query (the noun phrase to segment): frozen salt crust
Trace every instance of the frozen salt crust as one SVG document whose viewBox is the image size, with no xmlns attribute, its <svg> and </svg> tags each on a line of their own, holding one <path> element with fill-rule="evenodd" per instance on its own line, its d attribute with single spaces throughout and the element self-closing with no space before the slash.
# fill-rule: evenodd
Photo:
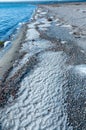
<svg viewBox="0 0 86 130">
<path fill-rule="evenodd" d="M 77 71 L 77 73 L 84 75 L 82 74 L 86 75 L 86 65 L 82 64 L 83 65 L 79 65 L 75 66 L 75 70 Z"/>
<path fill-rule="evenodd" d="M 61 41 L 62 45 L 63 44 L 67 43 L 67 41 Z"/>
<path fill-rule="evenodd" d="M 72 29 L 72 26 L 68 24 L 69 25 L 65 24 L 60 27 L 64 27 L 67 28 Z"/>
<path fill-rule="evenodd" d="M 18 98 L 14 100 L 11 104 L 8 104 L 5 108 L 0 111 L 0 121 L 2 124 L 2 129 L 5 130 L 56 130 L 73 130 L 72 127 L 67 127 L 67 116 L 68 116 L 64 108 L 63 87 L 64 86 L 66 85 L 67 81 L 63 75 L 65 74 L 66 70 L 67 69 L 65 65 L 66 59 L 66 54 L 60 51 L 58 52 L 46 51 L 43 53 L 38 55 L 39 62 L 31 72 L 27 74 L 20 84 L 20 88 L 18 94 Z M 37 26 L 35 22 L 28 25 L 28 28 L 26 36 L 26 41 L 23 45 L 20 51 L 22 52 L 26 52 L 27 54 L 19 62 L 18 66 L 13 69 L 13 71 L 10 76 L 11 76 L 19 69 L 26 64 L 27 60 L 33 55 L 34 55 L 39 52 L 53 46 L 50 41 L 44 39 L 40 39 L 40 35 L 38 31 L 34 28 Z M 45 27 L 46 29 L 49 25 L 50 27 L 50 22 L 45 22 L 46 20 L 45 18 L 43 21 L 37 20 L 39 21 L 36 21 L 40 23 L 39 27 L 43 29 Z M 44 27 L 41 22 L 45 24 Z"/>
<path fill-rule="evenodd" d="M 79 12 L 84 13 L 86 13 L 86 9 L 80 9 Z"/>
<path fill-rule="evenodd" d="M 24 78 L 25 79 L 21 82 L 21 86 L 18 94 L 19 96 L 18 97 L 13 104 L 9 105 L 2 110 L 0 116 L 0 121 L 2 122 L 2 126 L 4 130 L 6 129 L 15 130 L 20 130 L 18 129 L 24 130 L 22 129 L 31 130 L 39 130 L 45 129 L 45 130 L 49 129 L 50 130 L 59 129 L 63 128 L 63 130 L 66 130 L 67 116 L 65 112 L 64 114 L 64 106 L 62 105 L 64 101 L 62 94 L 62 87 L 65 83 L 66 85 L 66 79 L 65 81 L 63 76 L 63 78 L 60 78 L 63 74 L 65 68 L 63 67 L 66 57 L 62 55 L 62 52 L 47 52 L 44 54 L 39 56 L 40 60 L 40 63 L 39 63 L 37 68 Z M 64 63 L 62 65 L 62 67 L 60 63 Z M 5 113 L 5 117 L 3 116 Z"/>
<path fill-rule="evenodd" d="M 27 36 L 26 34 L 27 40 L 29 40 L 38 39 L 40 34 L 39 35 L 38 31 L 35 30 L 37 29 L 32 29 L 34 28 L 30 29 L 27 31 Z"/>
</svg>

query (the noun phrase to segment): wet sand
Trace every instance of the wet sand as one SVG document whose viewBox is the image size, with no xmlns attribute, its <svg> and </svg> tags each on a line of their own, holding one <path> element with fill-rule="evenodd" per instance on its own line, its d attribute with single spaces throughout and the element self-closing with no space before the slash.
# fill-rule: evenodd
<svg viewBox="0 0 86 130">
<path fill-rule="evenodd" d="M 14 41 L 12 41 L 12 43 L 11 48 L 4 52 L 4 55 L 1 57 L 0 62 L 0 79 L 3 79 L 6 72 L 8 72 L 11 68 L 12 70 L 13 64 L 18 57 L 19 52 L 18 54 L 18 52 L 21 45 L 24 39 L 24 37 L 26 30 L 26 25 L 22 26 L 22 27 L 18 33 L 18 35 Z"/>
<path fill-rule="evenodd" d="M 12 64 L 8 63 L 13 67 L 7 72 L 6 72 L 0 84 L 3 89 L 1 89 L 0 104 L 1 107 L 0 112 L 0 119 L 2 130 L 8 130 L 6 129 L 15 130 L 20 130 L 24 129 L 29 130 L 43 130 L 41 129 L 48 130 L 85 130 L 86 126 L 86 93 L 85 89 L 86 81 L 86 47 L 85 42 L 86 32 L 85 27 L 86 21 L 85 23 L 86 18 L 85 17 L 86 13 L 85 9 L 86 7 L 85 3 L 81 3 L 75 4 L 70 4 L 46 5 L 39 5 L 33 18 L 31 22 L 26 24 L 26 31 L 19 38 L 18 46 L 19 46 L 17 55 L 20 55 L 16 59 Z M 3 66 L 11 60 L 14 55 L 17 48 L 16 41 L 13 47 L 13 51 L 10 50 Z M 8 58 L 10 51 L 12 55 Z M 3 68 L 1 73 L 4 74 Z M 5 68 L 8 69 L 8 67 Z"/>
</svg>

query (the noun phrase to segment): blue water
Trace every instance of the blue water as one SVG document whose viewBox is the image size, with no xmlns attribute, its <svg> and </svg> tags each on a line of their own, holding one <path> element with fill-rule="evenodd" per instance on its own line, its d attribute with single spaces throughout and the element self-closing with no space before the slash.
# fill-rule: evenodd
<svg viewBox="0 0 86 130">
<path fill-rule="evenodd" d="M 36 6 L 28 4 L 29 3 L 0 3 L 0 41 L 2 41 L 7 40 L 12 33 L 17 29 L 15 28 L 18 28 L 20 24 L 18 23 L 21 23 L 29 21 L 36 7 Z"/>
</svg>

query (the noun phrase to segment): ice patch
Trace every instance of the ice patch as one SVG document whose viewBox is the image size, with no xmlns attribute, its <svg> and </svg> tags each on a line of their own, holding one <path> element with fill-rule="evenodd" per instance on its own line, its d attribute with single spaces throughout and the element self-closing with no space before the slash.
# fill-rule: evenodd
<svg viewBox="0 0 86 130">
<path fill-rule="evenodd" d="M 60 26 L 63 27 L 67 28 L 72 29 L 72 27 L 73 26 L 69 25 L 63 24 L 65 25 Z"/>
<path fill-rule="evenodd" d="M 13 68 L 14 68 L 11 72 L 9 77 L 11 77 L 20 69 L 26 64 L 29 59 L 37 53 L 38 53 L 50 47 L 52 47 L 52 43 L 51 45 L 50 41 L 42 39 L 43 40 L 39 40 L 32 42 L 31 41 L 29 42 L 24 43 L 21 50 L 19 51 L 22 52 L 27 52 L 26 56 L 25 54 L 24 57 L 19 61 L 15 61 L 14 65 L 13 63 Z M 16 65 L 17 63 L 17 67 Z"/>
<path fill-rule="evenodd" d="M 55 22 L 59 22 L 59 18 L 58 18 L 53 21 Z"/>
<path fill-rule="evenodd" d="M 37 21 L 35 22 L 33 22 L 29 24 L 28 25 L 29 30 L 31 28 L 35 28 L 37 26 L 34 26 L 40 23 Z"/>
<path fill-rule="evenodd" d="M 47 31 L 49 29 L 45 28 L 38 28 L 42 31 Z"/>
<path fill-rule="evenodd" d="M 11 44 L 11 41 L 6 41 L 4 44 L 4 48 Z"/>
<path fill-rule="evenodd" d="M 67 43 L 67 41 L 61 41 L 61 44 L 63 44 Z"/>
<path fill-rule="evenodd" d="M 48 23 L 44 24 L 38 25 L 39 28 L 46 28 L 51 26 L 49 25 L 51 24 Z"/>
<path fill-rule="evenodd" d="M 37 10 L 37 13 L 40 13 L 41 11 L 42 10 Z"/>
<path fill-rule="evenodd" d="M 40 15 L 36 14 L 35 17 L 35 19 L 38 19 L 38 16 Z"/>
<path fill-rule="evenodd" d="M 47 12 L 42 12 L 39 14 L 43 15 L 47 14 Z"/>
<path fill-rule="evenodd" d="M 35 28 L 35 23 L 30 23 L 32 24 L 28 24 L 28 28 L 30 29 Z"/>
<path fill-rule="evenodd" d="M 41 23 L 46 23 L 44 24 L 49 23 L 51 22 L 48 22 L 46 18 L 41 18 L 37 20 L 37 21 Z"/>
<path fill-rule="evenodd" d="M 86 76 L 86 65 L 83 64 L 75 66 L 75 70 L 79 73 L 81 74 L 85 74 Z"/>
<path fill-rule="evenodd" d="M 30 130 L 43 130 L 41 129 L 48 130 L 58 130 L 62 129 L 65 130 L 69 130 L 69 128 L 67 128 L 67 115 L 65 112 L 63 104 L 64 104 L 63 94 L 62 87 L 63 86 L 66 84 L 66 80 L 64 76 L 63 76 L 66 68 L 65 68 L 64 64 L 66 60 L 66 55 L 61 52 L 47 52 L 42 55 L 40 53 L 39 58 L 40 62 L 39 63 L 35 68 L 35 70 L 27 75 L 26 76 L 21 83 L 21 86 L 18 93 L 18 98 L 11 104 L 10 104 L 0 111 L 0 121 L 2 125 L 2 129 L 5 130 L 9 129 L 12 130 L 23 130 L 21 129 Z"/>
<path fill-rule="evenodd" d="M 40 34 L 38 32 L 36 29 L 32 28 L 33 29 L 28 29 L 27 31 L 27 35 L 26 33 L 27 40 L 29 40 L 38 39 Z"/>
<path fill-rule="evenodd" d="M 57 23 L 56 26 L 61 26 L 63 24 L 61 23 Z"/>
<path fill-rule="evenodd" d="M 70 31 L 69 34 L 73 35 L 74 31 Z"/>
<path fill-rule="evenodd" d="M 86 13 L 86 9 L 81 9 L 80 12 L 85 13 Z"/>
<path fill-rule="evenodd" d="M 28 42 L 24 44 L 23 43 L 22 51 L 24 51 L 28 53 L 29 50 L 29 55 L 31 52 L 34 56 L 34 54 L 46 49 L 53 46 L 52 45 L 50 42 L 50 41 L 42 39 L 40 40 L 39 40 L 32 42 Z"/>
<path fill-rule="evenodd" d="M 83 53 L 85 53 L 84 50 L 79 50 Z"/>
</svg>

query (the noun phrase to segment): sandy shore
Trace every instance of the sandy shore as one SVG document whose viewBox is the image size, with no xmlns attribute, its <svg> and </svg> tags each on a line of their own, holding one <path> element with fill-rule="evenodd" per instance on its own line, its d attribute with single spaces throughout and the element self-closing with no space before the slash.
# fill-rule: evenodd
<svg viewBox="0 0 86 130">
<path fill-rule="evenodd" d="M 70 4 L 46 5 L 39 5 L 34 16 L 33 17 L 32 21 L 28 23 L 24 26 L 20 32 L 16 41 L 14 41 L 13 45 L 10 50 L 6 53 L 2 59 L 0 59 L 0 76 L 2 79 L 0 83 L 1 88 L 0 91 L 0 107 L 4 106 L 0 110 L 0 120 L 2 127 L 2 129 L 7 130 L 7 129 L 14 130 L 20 130 L 24 129 L 29 130 L 43 130 L 41 129 L 48 130 L 85 130 L 86 126 L 86 93 L 85 89 L 86 79 L 86 35 L 86 3 L 79 3 L 75 4 Z"/>
<path fill-rule="evenodd" d="M 8 70 L 12 69 L 14 61 L 18 58 L 18 54 L 20 54 L 18 52 L 22 42 L 24 41 L 24 37 L 26 30 L 26 26 L 24 25 L 20 30 L 18 34 L 18 35 L 14 41 L 12 41 L 12 47 L 6 51 L 4 55 L 1 57 L 0 62 L 0 79 L 5 78 L 3 77 Z"/>
</svg>

